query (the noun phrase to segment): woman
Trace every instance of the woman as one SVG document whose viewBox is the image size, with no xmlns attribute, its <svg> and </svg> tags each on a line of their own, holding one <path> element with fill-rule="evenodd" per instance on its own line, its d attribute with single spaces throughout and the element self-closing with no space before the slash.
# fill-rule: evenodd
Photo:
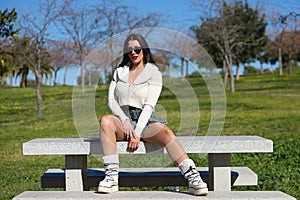
<svg viewBox="0 0 300 200">
<path fill-rule="evenodd" d="M 141 140 L 145 142 L 166 148 L 169 155 L 173 162 L 177 164 L 181 172 L 188 181 L 189 185 L 189 192 L 196 195 L 208 195 L 207 185 L 202 180 L 197 170 L 193 161 L 189 159 L 182 146 L 178 141 L 172 130 L 164 123 L 153 116 L 152 113 L 160 95 L 162 87 L 162 75 L 154 63 L 150 50 L 146 41 L 141 35 L 135 34 L 130 34 L 124 42 L 123 55 L 123 59 L 119 66 L 115 71 L 109 88 L 108 101 L 108 105 L 114 115 L 104 115 L 100 121 L 101 131 L 100 136 L 104 154 L 103 159 L 105 170 L 105 179 L 99 183 L 98 192 L 110 193 L 118 191 L 118 183 L 119 161 L 116 141 L 128 141 L 127 151 L 132 152 L 138 149 Z"/>
</svg>

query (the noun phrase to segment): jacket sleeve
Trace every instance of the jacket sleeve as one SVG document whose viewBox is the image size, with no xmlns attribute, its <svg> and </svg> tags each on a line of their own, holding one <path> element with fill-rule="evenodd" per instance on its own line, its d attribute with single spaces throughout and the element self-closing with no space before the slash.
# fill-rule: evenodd
<svg viewBox="0 0 300 200">
<path fill-rule="evenodd" d="M 124 113 L 117 101 L 116 101 L 114 93 L 117 83 L 117 71 L 115 71 L 113 77 L 112 81 L 111 82 L 109 87 L 108 98 L 108 106 L 113 114 L 117 116 L 121 121 L 123 124 L 125 120 L 129 118 L 124 114 Z"/>
<path fill-rule="evenodd" d="M 135 134 L 140 137 L 141 137 L 141 134 L 151 116 L 160 95 L 162 88 L 162 76 L 160 72 L 157 69 L 149 81 L 149 84 L 147 96 L 141 113 L 135 128 Z"/>
</svg>

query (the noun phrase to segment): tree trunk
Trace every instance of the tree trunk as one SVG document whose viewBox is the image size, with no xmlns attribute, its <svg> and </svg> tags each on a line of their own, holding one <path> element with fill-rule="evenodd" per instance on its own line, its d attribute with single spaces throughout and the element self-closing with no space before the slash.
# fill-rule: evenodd
<svg viewBox="0 0 300 200">
<path fill-rule="evenodd" d="M 28 85 L 27 78 L 29 71 L 29 70 L 27 66 L 24 66 L 22 69 L 21 77 L 19 86 L 22 87 L 20 88 L 27 87 Z"/>
<path fill-rule="evenodd" d="M 84 90 L 84 67 L 82 61 L 80 65 L 81 65 L 81 92 L 83 95 L 85 91 Z"/>
<path fill-rule="evenodd" d="M 186 66 L 186 73 L 185 77 L 188 78 L 188 72 L 189 74 L 188 70 L 189 66 L 188 68 L 188 60 L 185 60 Z"/>
<path fill-rule="evenodd" d="M 237 64 L 236 69 L 236 80 L 239 80 L 240 79 L 240 75 L 239 72 L 240 68 L 239 64 Z"/>
<path fill-rule="evenodd" d="M 292 56 L 292 51 L 290 51 L 289 54 L 288 59 L 287 72 L 289 76 L 292 76 L 292 68 L 291 64 Z"/>
<path fill-rule="evenodd" d="M 230 78 L 230 90 L 231 92 L 235 92 L 234 81 L 234 77 L 232 67 L 232 57 L 230 53 L 229 55 L 225 55 L 226 66 L 227 66 Z M 230 52 L 229 50 L 228 52 Z"/>
<path fill-rule="evenodd" d="M 184 59 L 185 58 L 181 57 L 181 80 L 185 79 L 184 78 Z"/>
<path fill-rule="evenodd" d="M 41 77 L 42 76 L 38 75 L 38 80 L 36 81 L 37 85 L 36 88 L 37 100 L 38 112 L 38 116 L 42 116 L 42 103 L 41 88 Z"/>
<path fill-rule="evenodd" d="M 260 63 L 260 73 L 261 75 L 264 74 L 263 66 L 263 62 L 261 60 Z"/>
<path fill-rule="evenodd" d="M 226 88 L 228 77 L 228 68 L 226 64 L 226 62 L 227 61 L 223 60 L 223 68 L 224 74 L 223 83 L 225 88 Z"/>
<path fill-rule="evenodd" d="M 38 112 L 38 116 L 42 116 L 42 101 L 41 88 L 42 82 L 41 71 L 41 67 L 40 60 L 41 62 L 40 55 L 40 49 L 38 46 L 37 58 L 38 56 L 37 61 L 37 73 L 36 78 L 37 78 L 36 82 L 36 86 L 37 102 Z"/>
<path fill-rule="evenodd" d="M 282 76 L 283 74 L 282 70 L 283 66 L 282 59 L 282 50 L 280 46 L 278 49 L 278 53 L 279 67 L 279 75 Z"/>
<path fill-rule="evenodd" d="M 13 84 L 13 78 L 12 74 L 8 77 L 10 77 L 10 88 L 12 88 Z"/>
<path fill-rule="evenodd" d="M 53 86 L 57 86 L 57 76 L 58 70 L 55 70 L 54 73 Z"/>
<path fill-rule="evenodd" d="M 230 90 L 231 92 L 235 92 L 234 80 L 233 69 L 232 71 L 232 66 L 230 67 L 228 67 L 230 78 Z"/>
<path fill-rule="evenodd" d="M 92 86 L 92 74 L 89 70 L 88 75 L 88 82 L 89 86 Z"/>
<path fill-rule="evenodd" d="M 67 74 L 68 64 L 65 68 L 63 81 L 63 85 L 66 85 L 66 78 Z"/>
</svg>

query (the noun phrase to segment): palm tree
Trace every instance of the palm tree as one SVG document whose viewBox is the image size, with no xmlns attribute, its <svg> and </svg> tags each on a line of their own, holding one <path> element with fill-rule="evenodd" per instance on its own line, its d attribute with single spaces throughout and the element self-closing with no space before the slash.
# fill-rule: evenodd
<svg viewBox="0 0 300 200">
<path fill-rule="evenodd" d="M 35 58 L 36 60 L 36 55 L 35 44 L 33 43 L 31 38 L 27 37 L 22 37 L 24 38 L 18 38 L 15 43 L 13 55 L 14 59 L 14 64 L 17 72 L 16 74 L 16 78 L 20 77 L 19 87 L 27 87 L 28 79 L 29 72 L 31 71 L 34 73 L 36 73 L 34 66 Z M 48 76 L 52 76 L 52 67 L 49 61 L 49 56 L 50 58 L 48 51 L 44 48 L 42 48 L 41 51 L 41 62 L 41 73 L 42 77 L 44 77 L 48 78 Z"/>
</svg>

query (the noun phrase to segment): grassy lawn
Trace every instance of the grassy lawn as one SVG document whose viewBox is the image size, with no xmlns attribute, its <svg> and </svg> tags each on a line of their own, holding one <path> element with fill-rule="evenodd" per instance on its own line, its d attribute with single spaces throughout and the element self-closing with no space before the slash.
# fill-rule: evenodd
<svg viewBox="0 0 300 200">
<path fill-rule="evenodd" d="M 233 190 L 279 190 L 300 199 L 300 96 L 300 74 L 294 69 L 294 74 L 291 78 L 286 76 L 278 77 L 276 73 L 262 76 L 242 77 L 236 84 L 236 93 L 227 92 L 226 97 L 227 104 L 225 124 L 221 135 L 257 135 L 274 140 L 274 153 L 258 154 L 232 154 L 232 166 L 248 166 L 258 174 L 259 186 L 234 187 Z M 40 187 L 40 177 L 49 168 L 58 168 L 64 166 L 64 158 L 60 156 L 23 156 L 21 151 L 22 143 L 35 138 L 50 137 L 79 137 L 74 122 L 72 108 L 72 100 L 73 88 L 65 86 L 55 87 L 44 86 L 42 90 L 43 98 L 43 117 L 37 117 L 35 93 L 35 88 L 0 88 L 0 143 L 1 161 L 0 184 L 1 190 L 0 199 L 9 199 L 26 190 L 45 190 Z M 201 112 L 200 117 L 200 123 L 197 131 L 198 135 L 205 135 L 210 121 L 210 100 L 206 86 L 201 78 L 192 78 L 188 80 L 193 88 L 198 99 Z M 175 132 L 179 129 L 180 117 L 179 105 L 174 94 L 165 88 L 159 101 L 160 106 L 168 112 L 167 116 L 170 126 Z M 106 105 L 107 91 L 107 85 L 97 87 L 95 95 L 97 116 L 99 118 L 104 114 L 110 113 Z M 196 155 L 191 155 L 195 160 L 198 166 L 206 166 L 208 160 L 200 158 Z M 89 160 L 89 166 L 100 167 L 102 163 L 92 157 Z M 93 91 L 87 89 L 87 93 Z"/>
</svg>

